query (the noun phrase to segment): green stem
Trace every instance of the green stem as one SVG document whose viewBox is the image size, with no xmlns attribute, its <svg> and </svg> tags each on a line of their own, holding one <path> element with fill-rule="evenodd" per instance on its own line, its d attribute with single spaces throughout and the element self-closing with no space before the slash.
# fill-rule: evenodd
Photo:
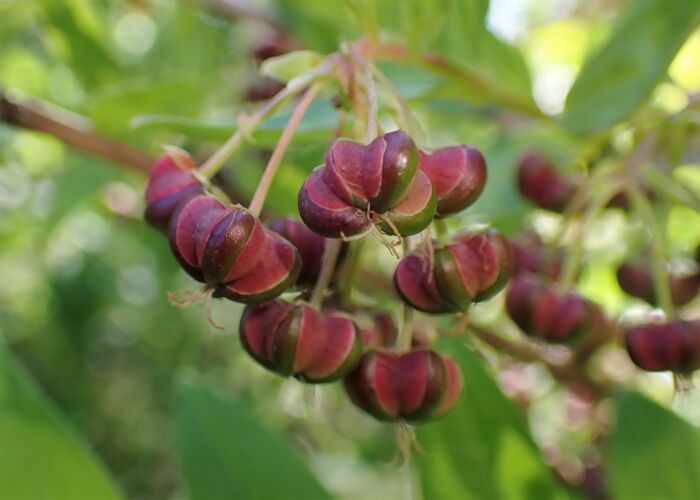
<svg viewBox="0 0 700 500">
<path fill-rule="evenodd" d="M 403 307 L 401 327 L 395 343 L 395 351 L 401 353 L 410 351 L 412 345 L 413 329 L 413 316 L 414 312 L 412 307 L 403 302 L 402 309 Z M 404 256 L 411 251 L 408 237 L 403 242 Z"/>
<path fill-rule="evenodd" d="M 445 242 L 449 237 L 449 230 L 446 221 L 443 219 L 435 218 L 433 221 L 433 225 L 437 239 L 441 242 Z"/>
<path fill-rule="evenodd" d="M 636 214 L 645 226 L 649 229 L 651 237 L 651 248 L 652 252 L 651 267 L 654 290 L 655 297 L 660 307 L 669 319 L 673 313 L 673 307 L 667 271 L 666 271 L 665 246 L 663 233 L 659 227 L 648 199 L 640 191 L 635 185 L 626 190 L 632 202 Z"/>
<path fill-rule="evenodd" d="M 339 239 L 326 239 L 325 247 L 322 262 L 322 266 L 310 299 L 311 304 L 320 310 L 324 297 L 325 293 L 332 279 L 339 253 L 343 242 Z"/>
<path fill-rule="evenodd" d="M 286 100 L 290 97 L 300 92 L 304 87 L 300 85 L 288 85 L 274 96 L 262 107 L 254 113 L 244 127 L 239 126 L 238 130 L 199 168 L 199 173 L 203 176 L 210 179 L 219 171 L 226 161 L 240 146 L 246 136 L 256 128 Z"/>
<path fill-rule="evenodd" d="M 617 192 L 619 188 L 616 185 L 607 190 L 594 202 L 588 206 L 575 228 L 575 234 L 572 242 L 563 264 L 559 282 L 562 288 L 566 289 L 572 286 L 579 271 L 581 261 L 583 253 L 584 234 L 590 223 L 601 213 L 608 203 Z"/>
<path fill-rule="evenodd" d="M 363 250 L 366 239 L 364 238 L 352 243 L 350 250 L 350 254 L 344 266 L 344 272 L 342 278 L 338 286 L 338 295 L 340 304 L 344 305 L 348 305 L 350 302 L 352 292 L 352 288 L 355 277 L 360 266 L 362 250 Z"/>
<path fill-rule="evenodd" d="M 287 149 L 301 120 L 314 98 L 322 88 L 322 84 L 319 82 L 310 87 L 298 103 L 282 133 L 278 142 L 270 158 L 254 194 L 249 207 L 249 212 L 255 216 L 259 215 L 261 211 L 272 181 L 281 163 Z"/>
</svg>

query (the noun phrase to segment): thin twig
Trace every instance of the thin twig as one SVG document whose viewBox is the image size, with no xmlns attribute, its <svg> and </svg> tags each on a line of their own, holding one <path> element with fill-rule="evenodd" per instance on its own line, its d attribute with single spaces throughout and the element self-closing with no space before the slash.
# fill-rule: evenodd
<svg viewBox="0 0 700 500">
<path fill-rule="evenodd" d="M 255 216 L 259 215 L 274 177 L 281 163 L 288 146 L 292 139 L 297 128 L 309 106 L 322 87 L 321 83 L 316 83 L 308 89 L 293 111 L 292 115 L 284 129 L 263 173 L 249 206 L 249 212 Z"/>
<path fill-rule="evenodd" d="M 11 97 L 0 89 L 0 122 L 4 122 L 20 127 L 49 134 L 78 150 L 125 166 L 140 172 L 147 172 L 155 160 L 148 154 L 134 147 L 113 140 L 95 132 L 90 122 L 85 118 L 53 105 Z"/>
<path fill-rule="evenodd" d="M 325 293 L 332 279 L 334 273 L 337 260 L 343 242 L 339 239 L 326 239 L 321 270 L 314 287 L 310 300 L 311 304 L 318 308 L 321 307 Z"/>
</svg>

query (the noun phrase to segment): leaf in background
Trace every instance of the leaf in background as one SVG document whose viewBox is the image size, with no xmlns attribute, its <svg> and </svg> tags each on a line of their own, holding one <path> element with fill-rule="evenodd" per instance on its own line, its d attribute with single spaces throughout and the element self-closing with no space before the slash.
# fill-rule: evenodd
<svg viewBox="0 0 700 500">
<path fill-rule="evenodd" d="M 637 393 L 622 390 L 616 397 L 617 415 L 616 425 L 605 450 L 604 460 L 611 497 L 619 500 L 689 499 L 700 499 L 700 430 L 670 411 Z"/>
<path fill-rule="evenodd" d="M 94 94 L 89 111 L 89 115 L 98 130 L 109 135 L 120 136 L 134 135 L 129 126 L 131 119 L 139 115 L 147 114 L 172 113 L 181 115 L 192 116 L 198 112 L 203 98 L 198 81 L 186 78 L 180 79 L 171 77 L 148 79 L 126 80 L 101 90 L 99 94 Z"/>
<path fill-rule="evenodd" d="M 4 498 L 34 498 L 73 499 L 80 498 L 109 499 L 120 497 L 104 468 L 46 398 L 6 347 L 0 341 L 0 437 L 2 444 L 0 448 L 0 491 Z"/>
<path fill-rule="evenodd" d="M 606 129 L 629 116 L 651 92 L 657 83 L 665 74 L 668 67 L 696 22 L 700 6 L 700 0 L 638 0 L 630 3 L 626 11 L 619 17 L 612 36 L 602 49 L 585 63 L 567 98 L 562 124 L 571 131 L 578 134 L 590 134 Z"/>
<path fill-rule="evenodd" d="M 185 117 L 166 114 L 138 115 L 132 118 L 129 125 L 132 130 L 165 130 L 171 132 L 180 132 L 186 134 L 190 139 L 225 140 L 237 129 L 236 124 L 213 123 Z M 308 144 L 323 141 L 330 137 L 337 124 L 338 116 L 336 111 L 331 105 L 329 100 L 318 99 L 311 104 L 300 123 L 294 136 L 294 143 Z M 253 134 L 256 145 L 273 147 L 279 139 L 281 133 L 291 116 L 292 110 L 286 110 L 269 118 L 258 127 Z"/>
<path fill-rule="evenodd" d="M 309 50 L 298 50 L 280 56 L 268 58 L 261 64 L 260 73 L 264 76 L 272 78 L 281 82 L 287 82 L 313 69 L 323 60 L 324 56 L 317 52 Z"/>
<path fill-rule="evenodd" d="M 425 498 L 457 499 L 482 498 L 515 499 L 523 498 L 536 499 L 564 497 L 563 491 L 557 486 L 551 473 L 541 458 L 538 449 L 529 434 L 525 419 L 514 404 L 504 396 L 475 353 L 469 350 L 462 341 L 454 338 L 442 338 L 437 349 L 452 356 L 463 371 L 465 390 L 457 405 L 445 418 L 418 427 L 418 440 L 426 452 L 415 454 Z"/>
<path fill-rule="evenodd" d="M 517 48 L 495 36 L 486 26 L 486 17 L 489 7 L 489 0 L 449 0 L 447 22 L 434 48 L 454 64 L 462 68 L 471 75 L 474 81 L 471 91 L 476 99 L 483 101 L 484 97 L 511 104 L 516 100 L 522 107 L 536 109 L 532 96 L 530 76 L 524 58 Z"/>
<path fill-rule="evenodd" d="M 329 497 L 308 469 L 301 458 L 282 437 L 276 435 L 260 424 L 242 401 L 224 396 L 200 380 L 188 380 L 180 383 L 177 404 L 177 431 L 182 464 L 191 497 L 195 499 L 268 498 L 287 498 L 312 499 Z"/>
</svg>

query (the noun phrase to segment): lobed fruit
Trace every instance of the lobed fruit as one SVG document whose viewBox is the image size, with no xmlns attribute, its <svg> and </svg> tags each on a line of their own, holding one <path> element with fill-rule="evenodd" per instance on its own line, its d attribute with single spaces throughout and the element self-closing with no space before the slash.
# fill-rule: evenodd
<svg viewBox="0 0 700 500">
<path fill-rule="evenodd" d="M 434 218 L 437 202 L 430 179 L 417 166 L 417 148 L 409 136 L 400 130 L 382 135 L 366 146 L 347 139 L 339 139 L 329 148 L 324 166 L 312 172 L 301 188 L 298 199 L 299 212 L 304 223 L 312 230 L 321 235 L 332 238 L 355 235 L 367 230 L 372 222 L 377 222 L 384 232 L 391 234 L 397 232 L 403 236 L 416 234 L 424 229 Z"/>
<path fill-rule="evenodd" d="M 342 377 L 356 365 L 362 353 L 362 343 L 360 331 L 352 320 L 338 314 L 323 314 L 306 305 L 296 305 L 277 300 L 273 300 L 262 304 L 247 306 L 241 318 L 240 327 L 240 339 L 246 351 L 263 366 L 284 376 L 292 376 L 308 383 L 322 383 L 334 381 Z"/>
<path fill-rule="evenodd" d="M 214 289 L 215 296 L 242 302 L 260 302 L 279 295 L 296 282 L 301 266 L 299 254 L 293 245 L 277 234 L 264 228 L 255 216 L 240 207 L 228 206 L 213 196 L 197 195 L 181 204 L 171 219 L 169 235 L 171 249 L 182 266 L 192 277 Z"/>
<path fill-rule="evenodd" d="M 625 346 L 630 357 L 637 366 L 648 371 L 669 371 L 684 373 L 700 369 L 700 321 L 687 321 L 680 320 L 663 324 L 643 324 L 632 327 L 627 330 L 625 336 Z"/>
<path fill-rule="evenodd" d="M 145 191 L 145 197 L 146 205 L 144 217 L 147 222 L 158 229 L 167 230 L 172 215 L 180 204 L 190 198 L 204 192 L 204 187 L 193 174 L 197 168 L 193 159 L 183 151 L 176 150 L 171 153 L 163 155 L 156 160 L 150 172 Z"/>
<path fill-rule="evenodd" d="M 630 295 L 641 299 L 654 306 L 658 305 L 652 276 L 649 269 L 640 261 L 625 262 L 619 267 L 616 274 L 618 282 L 623 291 Z M 668 275 L 668 280 L 672 303 L 677 306 L 682 306 L 692 301 L 697 295 L 700 288 L 700 273 L 696 265 L 694 270 L 669 270 Z"/>
<path fill-rule="evenodd" d="M 347 394 L 356 406 L 378 419 L 388 421 L 403 419 L 410 421 L 419 421 L 442 416 L 452 408 L 460 396 L 463 384 L 461 371 L 453 360 L 428 349 L 419 348 L 403 354 L 378 351 L 372 351 L 363 356 L 359 364 L 345 379 L 344 383 Z"/>
<path fill-rule="evenodd" d="M 558 279 L 562 269 L 563 257 L 561 250 L 557 248 L 547 248 L 537 234 L 532 231 L 527 231 L 511 242 L 514 258 L 513 275 L 517 275 L 528 272 L 546 277 L 554 280 Z"/>
<path fill-rule="evenodd" d="M 419 167 L 429 178 L 434 188 L 437 199 L 436 217 L 444 217 L 458 213 L 472 204 L 482 192 L 485 186 L 487 175 L 486 163 L 484 158 L 476 148 L 468 145 L 456 145 L 429 152 L 419 151 Z"/>
<path fill-rule="evenodd" d="M 472 303 L 489 299 L 504 287 L 513 272 L 513 255 L 510 243 L 493 228 L 484 232 L 460 234 L 454 237 L 449 244 L 435 249 L 431 264 L 430 257 L 420 252 L 412 252 L 403 257 L 396 269 L 394 276 L 395 287 L 405 302 L 419 310 L 432 313 L 456 312 L 466 310 Z"/>
<path fill-rule="evenodd" d="M 529 152 L 522 157 L 518 166 L 518 185 L 523 196 L 541 208 L 562 213 L 573 196 L 577 188 L 576 184 L 559 173 L 553 163 L 541 154 L 536 152 Z"/>
<path fill-rule="evenodd" d="M 597 305 L 575 293 L 561 291 L 555 285 L 547 283 L 532 274 L 521 274 L 514 278 L 508 290 L 506 298 L 506 310 L 513 321 L 527 335 L 538 338 L 547 342 L 558 343 L 568 342 L 577 338 L 596 335 L 607 330 L 607 321 L 602 311 Z"/>
</svg>

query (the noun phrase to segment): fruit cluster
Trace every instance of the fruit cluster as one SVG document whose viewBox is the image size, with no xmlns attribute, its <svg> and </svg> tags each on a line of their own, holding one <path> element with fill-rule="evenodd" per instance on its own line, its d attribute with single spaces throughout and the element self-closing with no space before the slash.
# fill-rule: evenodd
<svg viewBox="0 0 700 500">
<path fill-rule="evenodd" d="M 324 165 L 309 176 L 299 193 L 298 205 L 301 218 L 308 227 L 319 234 L 332 238 L 348 237 L 365 232 L 375 223 L 386 233 L 406 236 L 416 234 L 424 230 L 436 216 L 443 217 L 458 212 L 473 203 L 483 189 L 486 178 L 485 160 L 476 149 L 469 146 L 453 146 L 430 153 L 419 151 L 412 139 L 402 130 L 380 135 L 368 145 L 345 139 L 337 140 L 329 149 Z"/>
</svg>

